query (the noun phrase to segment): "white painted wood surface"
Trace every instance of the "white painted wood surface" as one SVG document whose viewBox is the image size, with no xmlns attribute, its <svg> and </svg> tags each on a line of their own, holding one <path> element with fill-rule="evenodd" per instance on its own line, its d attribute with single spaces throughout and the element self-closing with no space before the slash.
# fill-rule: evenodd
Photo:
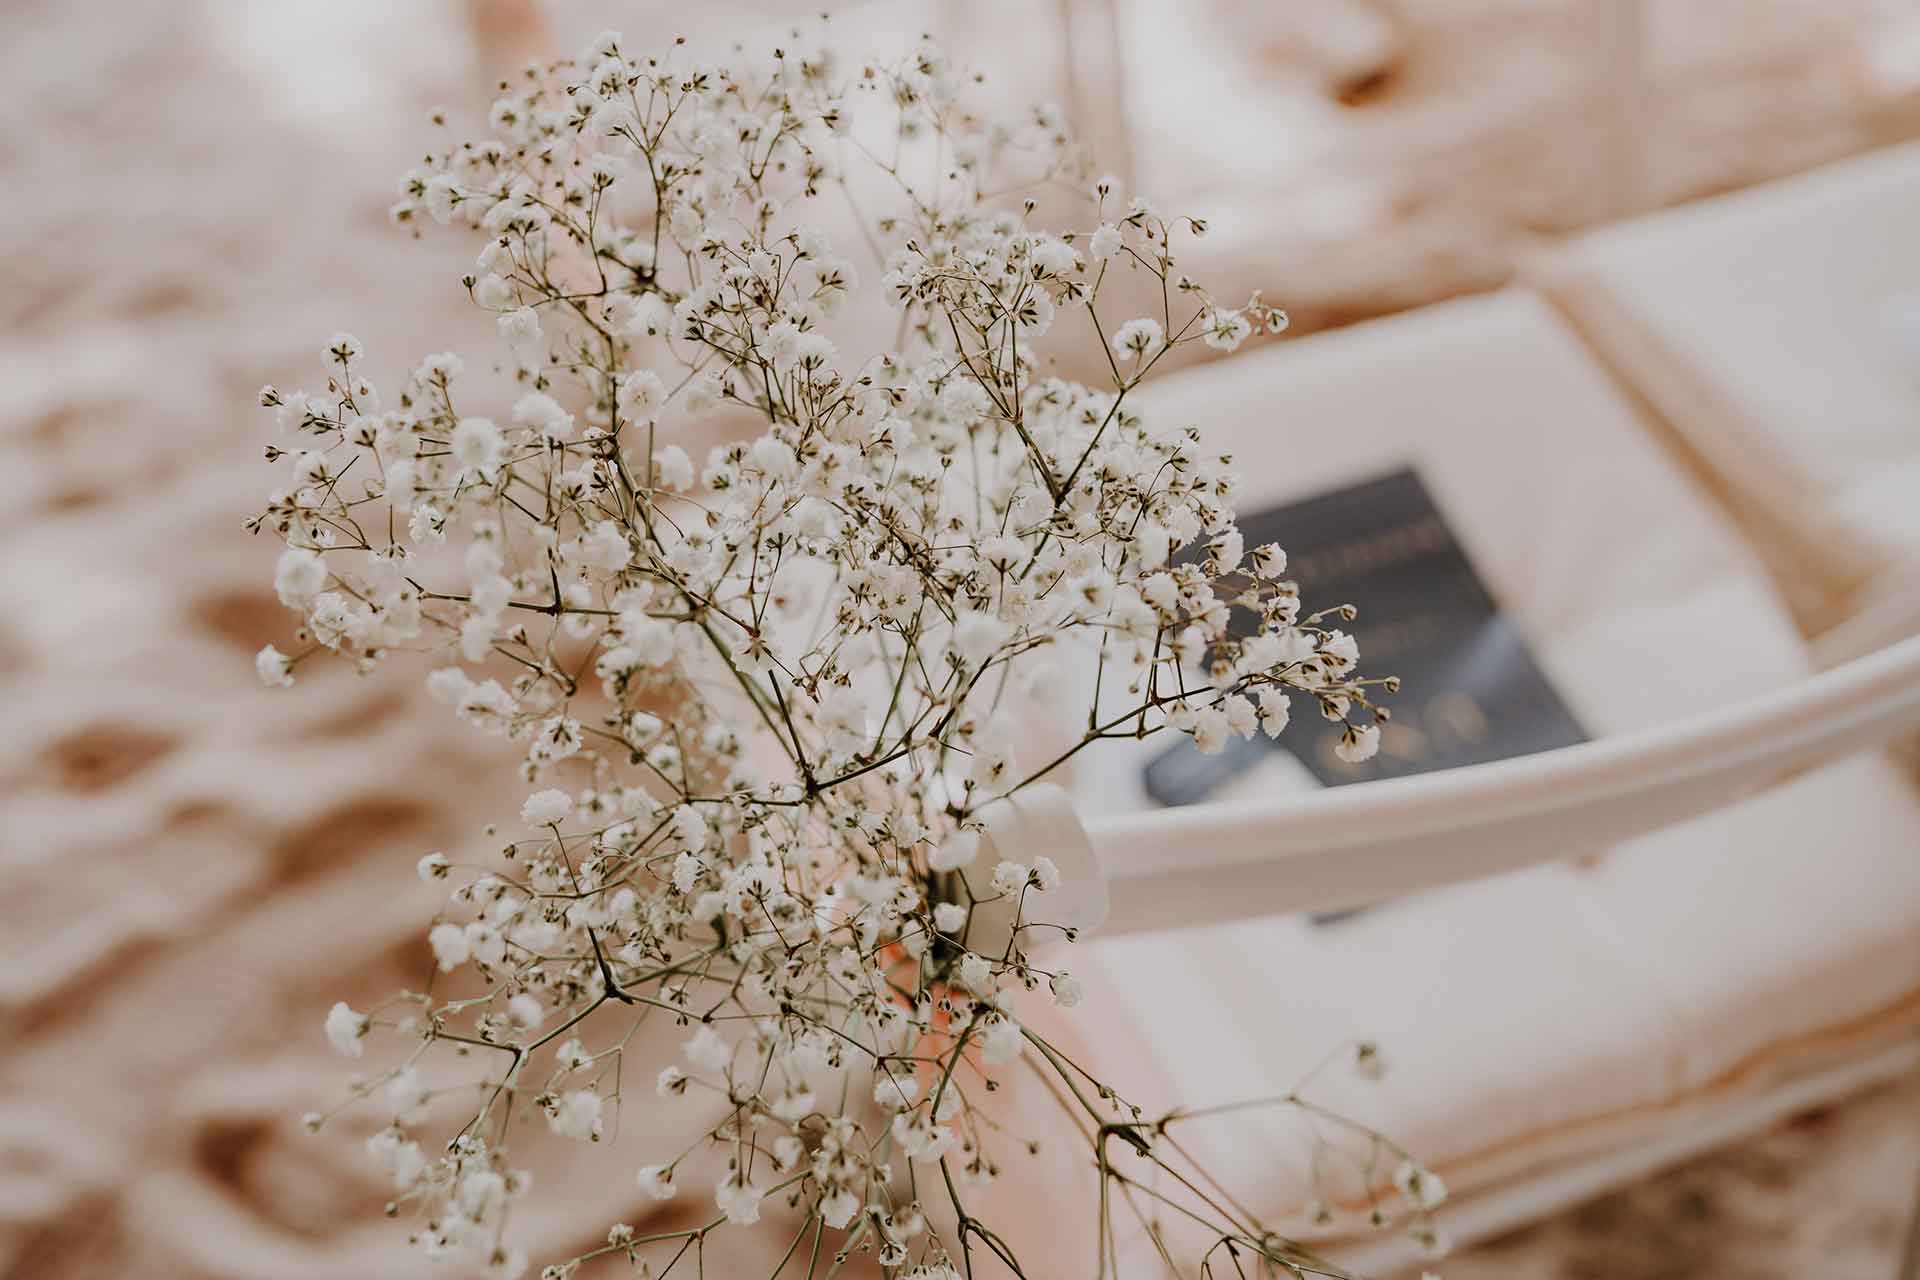
<svg viewBox="0 0 1920 1280">
<path fill-rule="evenodd" d="M 1098 870 L 1075 877 L 1087 863 L 1065 794 L 1043 783 L 983 812 L 993 847 L 986 862 L 1054 857 L 1069 874 L 1054 915 L 1081 928 L 1116 934 L 1300 911 L 1333 910 L 1593 851 L 1727 806 L 1827 760 L 1882 746 L 1920 727 L 1920 636 L 1764 696 L 1674 725 L 1485 765 L 1339 788 L 1274 803 L 1198 806 L 1084 821 L 1084 835 Z M 1026 918 L 1047 919 L 1035 903 Z"/>
</svg>

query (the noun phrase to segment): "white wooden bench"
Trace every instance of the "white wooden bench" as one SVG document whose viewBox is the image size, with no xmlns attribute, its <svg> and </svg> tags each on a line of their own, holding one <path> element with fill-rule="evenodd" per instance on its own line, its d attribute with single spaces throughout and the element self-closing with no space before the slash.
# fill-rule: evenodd
<svg viewBox="0 0 1920 1280">
<path fill-rule="evenodd" d="M 1323 1100 L 1387 1131 L 1435 1165 L 1457 1192 L 1440 1220 L 1460 1239 L 1493 1233 L 1913 1066 L 1920 1049 L 1920 794 L 1873 748 L 1920 720 L 1920 640 L 1819 676 L 1759 564 L 1544 302 L 1512 292 L 1280 345 L 1163 380 L 1145 405 L 1172 426 L 1194 421 L 1246 476 L 1242 511 L 1408 463 L 1419 471 L 1493 592 L 1595 741 L 1526 758 L 1246 805 L 1115 815 L 1113 776 L 1138 769 L 1140 750 L 1124 743 L 1081 773 L 1081 802 L 1101 806 L 1080 825 L 1057 796 L 1021 802 L 1050 854 L 1067 866 L 1078 830 L 1107 878 L 1106 935 L 1057 957 L 1088 984 L 1088 1000 L 1068 1017 L 1033 1011 L 1147 1106 L 1202 1105 L 1281 1092 L 1344 1041 L 1377 1039 L 1394 1068 L 1377 1084 L 1332 1071 L 1316 1085 Z M 1246 1112 L 1188 1140 L 1250 1208 L 1302 1232 L 1307 1145 L 1293 1116 Z M 1092 1173 L 1066 1159 L 1039 1250 L 1057 1241 L 1064 1267 L 1093 1239 L 1068 1220 Z M 1334 1226 L 1330 1246 L 1374 1266 L 1407 1260 L 1406 1241 L 1373 1237 L 1354 1213 Z M 1396 898 L 1341 923 L 1314 925 L 1300 911 Z M 996 840 L 1030 852 L 1035 834 L 1002 820 Z M 1161 1274 L 1149 1252 L 1137 1273 Z"/>
</svg>

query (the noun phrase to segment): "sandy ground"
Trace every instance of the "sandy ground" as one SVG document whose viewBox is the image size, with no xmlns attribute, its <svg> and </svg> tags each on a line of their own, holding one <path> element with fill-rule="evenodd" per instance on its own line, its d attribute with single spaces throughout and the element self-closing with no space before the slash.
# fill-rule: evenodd
<svg viewBox="0 0 1920 1280">
<path fill-rule="evenodd" d="M 1677 1280 L 1699 1277 L 1818 1277 L 1822 1280 L 1905 1280 L 1898 1267 L 1920 1189 L 1920 1081 L 1911 1081 L 1833 1109 L 1806 1114 L 1766 1136 L 1710 1156 L 1502 1239 L 1456 1254 L 1443 1270 L 1455 1280 Z"/>
<path fill-rule="evenodd" d="M 475 44 L 468 6 L 431 0 L 281 6 L 195 0 L 165 6 L 8 0 L 0 49 L 0 492 L 0 811 L 0 1278 L 407 1276 L 411 1259 L 386 1259 L 378 1193 L 346 1141 L 300 1137 L 291 1118 L 329 1098 L 344 1070 L 324 1054 L 319 1018 L 335 997 L 362 1002 L 423 975 L 419 925 L 435 901 L 409 870 L 420 852 L 472 834 L 456 803 L 506 768 L 425 708 L 411 681 L 334 673 L 273 696 L 253 684 L 250 654 L 289 629 L 267 586 L 273 551 L 239 531 L 261 486 L 259 384 L 309 378 L 325 335 L 352 326 L 385 372 L 402 369 L 421 351 L 484 337 L 451 284 L 463 252 L 408 243 L 382 216 L 429 102 L 472 103 L 500 49 L 538 38 L 523 30 Z M 1551 143 L 1538 126 L 1501 117 L 1503 64 L 1530 85 L 1539 66 L 1489 54 L 1501 6 L 1475 5 L 1472 23 L 1399 28 L 1363 76 L 1347 65 L 1269 77 L 1312 146 L 1228 190 L 1214 168 L 1160 169 L 1196 197 L 1313 205 L 1312 156 L 1370 137 L 1374 168 L 1337 187 L 1370 195 L 1247 258 L 1248 269 L 1310 324 L 1349 319 L 1499 280 L 1513 239 L 1596 216 L 1590 196 L 1457 176 L 1529 175 Z M 1920 1084 L 1861 1100 L 1457 1259 L 1453 1277 L 1890 1276 L 1920 1157 Z M 1660 84 L 1694 138 L 1663 137 L 1652 182 L 1666 196 L 1716 188 L 1911 131 L 1847 41 L 1807 42 L 1802 77 L 1777 38 L 1764 58 L 1681 61 Z M 1424 112 L 1462 111 L 1478 122 L 1451 161 L 1396 160 L 1381 140 Z M 542 1230 L 564 1242 L 631 1206 L 594 1204 Z M 1257 48 L 1276 68 L 1314 52 L 1306 35 L 1282 29 Z M 1571 59 L 1574 35 L 1519 23 L 1528 48 Z M 611 5 L 583 3 L 557 25 L 591 27 Z"/>
</svg>

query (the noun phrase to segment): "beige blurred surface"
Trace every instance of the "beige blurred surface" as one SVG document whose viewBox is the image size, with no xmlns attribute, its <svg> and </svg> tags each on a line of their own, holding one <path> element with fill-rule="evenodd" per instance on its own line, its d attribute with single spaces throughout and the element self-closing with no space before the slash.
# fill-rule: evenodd
<svg viewBox="0 0 1920 1280">
<path fill-rule="evenodd" d="M 1860 1098 L 1845 1107 L 1805 1114 L 1766 1136 L 1720 1152 L 1486 1245 L 1456 1254 L 1442 1270 L 1459 1280 L 1690 1280 L 1697 1277 L 1817 1277 L 1821 1280 L 1899 1280 L 1898 1263 L 1911 1219 L 1920 1151 L 1920 1080 Z"/>
<path fill-rule="evenodd" d="M 364 1003 L 425 975 L 421 924 L 438 896 L 412 880 L 419 853 L 472 839 L 486 817 L 461 806 L 509 766 L 426 707 L 407 671 L 364 682 L 339 669 L 279 696 L 256 687 L 250 654 L 289 629 L 268 588 L 273 549 L 239 530 L 266 482 L 256 388 L 311 377 L 327 334 L 352 328 L 385 376 L 446 345 L 484 353 L 486 335 L 455 287 L 465 247 L 407 238 L 384 222 L 394 176 L 426 138 L 429 103 L 478 113 L 492 69 L 559 29 L 569 41 L 604 21 L 648 31 L 664 6 L 585 3 L 532 22 L 512 3 L 187 0 L 171 6 L 10 0 L 0 51 L 0 554 L 0 982 L 0 1278 L 406 1275 L 419 1268 L 392 1240 L 351 1137 L 304 1139 L 294 1117 L 331 1099 L 345 1075 L 318 1032 L 332 999 Z M 1222 34 L 1269 18 L 1217 2 L 1180 42 L 1153 44 L 1167 11 L 1133 0 L 1114 41 L 1134 80 L 1019 74 L 1114 124 L 1103 90 L 1132 105 L 1137 170 L 1180 209 L 1220 207 L 1262 233 L 1224 237 L 1221 261 L 1314 325 L 1373 314 L 1504 280 L 1515 239 L 1603 216 L 1592 175 L 1558 138 L 1570 111 L 1532 111 L 1530 95 L 1589 75 L 1594 30 L 1571 5 L 1327 4 L 1240 46 L 1256 56 L 1201 80 L 1260 87 L 1268 149 L 1176 167 L 1139 118 L 1156 85 L 1208 111 L 1193 65 L 1233 54 Z M 1458 1260 L 1451 1276 L 1889 1275 L 1920 1149 L 1920 1093 L 1912 1087 L 1855 1104 Z M 1774 0 L 1760 6 L 1661 4 L 1650 113 L 1668 112 L 1645 170 L 1651 200 L 1715 190 L 1914 131 L 1920 56 L 1897 7 Z M 624 1205 L 625 1173 L 540 1229 L 553 1244 L 586 1244 Z M 1081 53 L 1101 30 L 1084 3 L 1068 5 Z"/>
</svg>

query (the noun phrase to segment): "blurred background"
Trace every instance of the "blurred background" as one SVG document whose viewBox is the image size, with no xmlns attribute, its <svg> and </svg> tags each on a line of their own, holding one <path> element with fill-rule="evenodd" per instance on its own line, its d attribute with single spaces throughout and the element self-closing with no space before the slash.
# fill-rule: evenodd
<svg viewBox="0 0 1920 1280">
<path fill-rule="evenodd" d="M 269 589 L 273 549 L 240 531 L 263 484 L 257 388 L 311 378 L 325 336 L 348 327 L 387 377 L 427 350 L 482 347 L 491 328 L 456 288 L 469 248 L 387 225 L 394 178 L 429 143 L 428 108 L 478 121 L 499 75 L 618 27 L 634 46 L 685 33 L 700 47 L 768 37 L 822 6 L 591 0 L 173 0 L 0 0 L 0 590 L 0 1093 L 0 1278 L 390 1275 L 356 1259 L 383 1197 L 353 1147 L 302 1138 L 291 1118 L 329 1098 L 343 1076 L 318 1031 L 326 1007 L 419 981 L 434 891 L 405 884 L 418 852 L 463 838 L 449 800 L 512 769 L 420 716 L 414 676 L 329 674 L 278 697 L 254 686 L 252 653 L 290 630 Z M 1057 100 L 1109 169 L 1168 209 L 1210 218 L 1200 271 L 1266 292 L 1305 333 L 1503 286 L 1540 240 L 1765 181 L 1920 135 L 1920 10 L 1906 0 L 1031 0 L 830 4 L 839 41 L 880 51 L 929 30 L 989 72 L 1007 101 Z M 1458 1257 L 1449 1276 L 1892 1276 L 1912 1203 L 1920 1088 L 1880 1091 Z"/>
</svg>

